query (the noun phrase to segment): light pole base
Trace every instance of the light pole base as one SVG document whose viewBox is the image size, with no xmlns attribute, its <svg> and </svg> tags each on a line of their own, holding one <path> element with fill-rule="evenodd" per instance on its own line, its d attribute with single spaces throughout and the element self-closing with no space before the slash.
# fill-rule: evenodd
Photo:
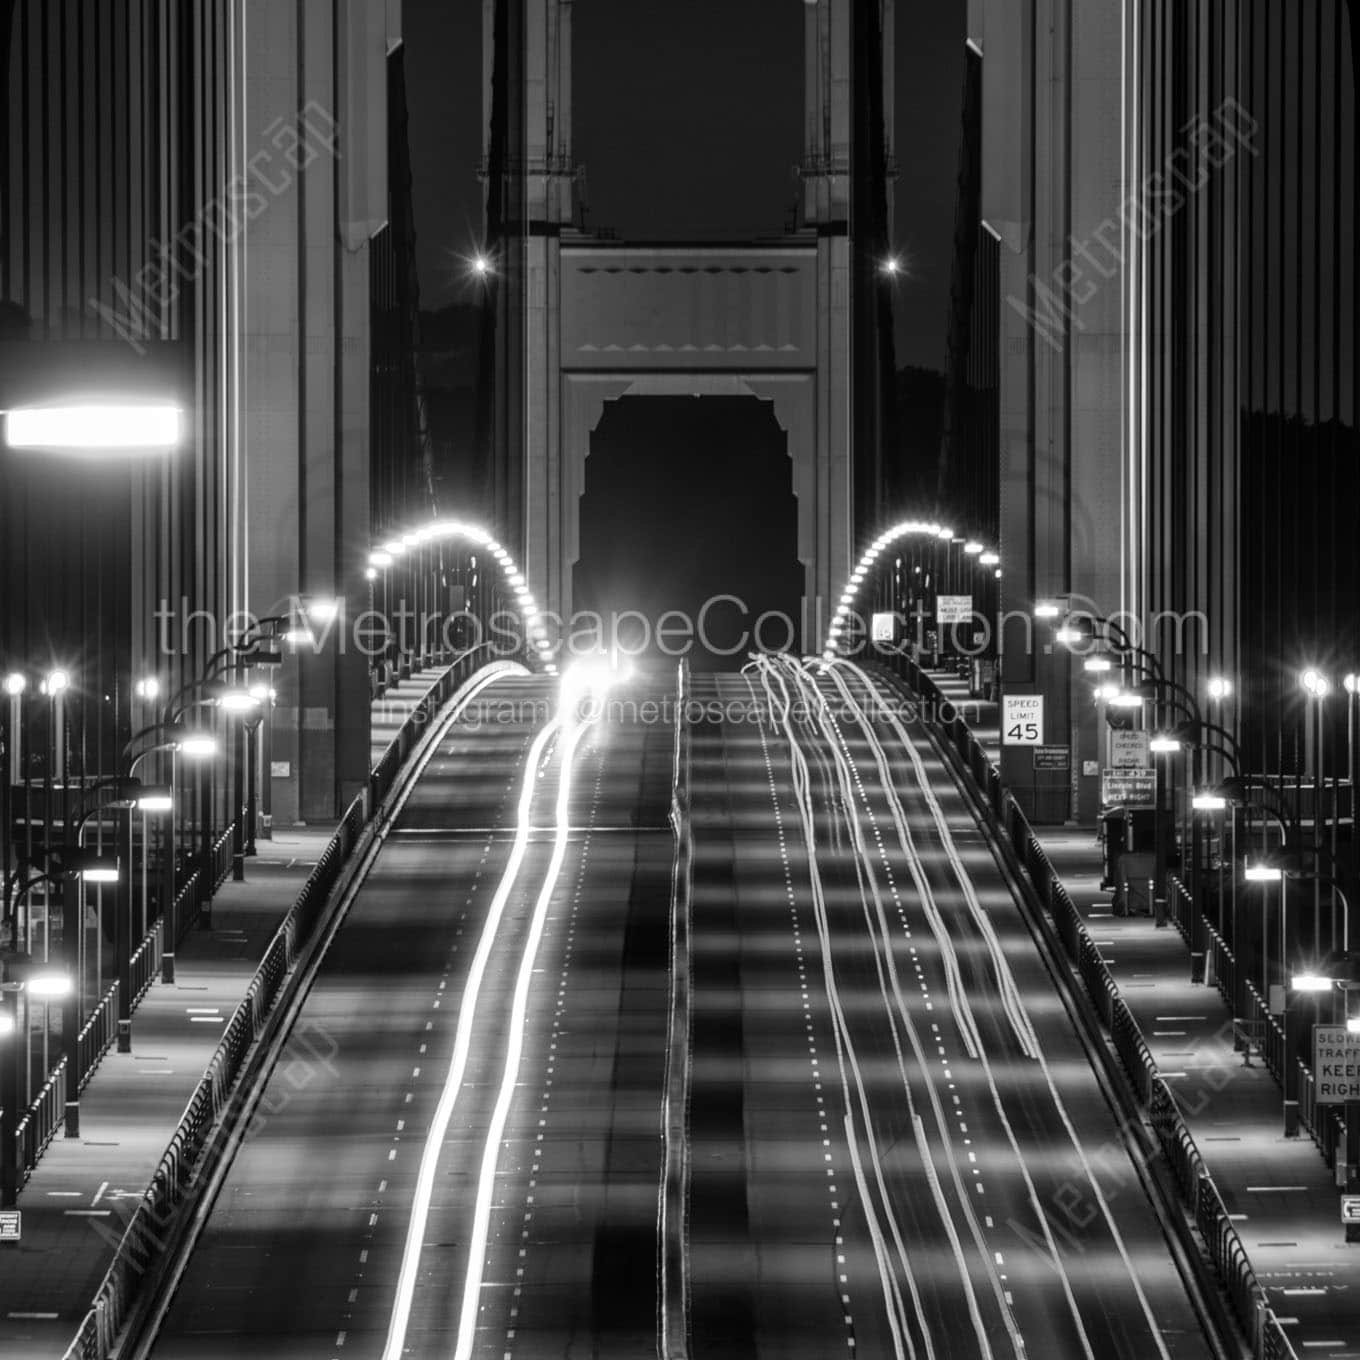
<svg viewBox="0 0 1360 1360">
<path fill-rule="evenodd" d="M 1283 1107 L 1283 1132 L 1285 1137 L 1298 1137 L 1300 1125 L 1299 1118 L 1299 1106 L 1297 1100 L 1285 1100 Z"/>
<path fill-rule="evenodd" d="M 120 1019 L 118 1023 L 117 1044 L 117 1051 L 121 1053 L 130 1053 L 132 1049 L 131 1034 L 131 1019 Z"/>
<path fill-rule="evenodd" d="M 64 1126 L 64 1136 L 69 1139 L 75 1139 L 80 1137 L 80 1110 L 78 1100 L 68 1100 L 65 1107 Z"/>
<path fill-rule="evenodd" d="M 165 952 L 162 957 L 162 967 L 161 974 L 163 983 L 171 985 L 175 984 L 175 956 L 173 952 Z"/>
</svg>

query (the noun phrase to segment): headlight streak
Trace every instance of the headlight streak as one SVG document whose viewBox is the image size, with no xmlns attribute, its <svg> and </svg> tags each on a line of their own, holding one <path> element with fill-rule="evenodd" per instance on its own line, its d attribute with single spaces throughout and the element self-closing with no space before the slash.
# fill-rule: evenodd
<svg viewBox="0 0 1360 1360">
<path fill-rule="evenodd" d="M 777 706 L 770 682 L 770 669 L 762 662 L 759 667 L 773 726 L 784 730 L 792 758 L 794 792 L 808 857 L 810 887 L 818 933 L 824 984 L 831 1015 L 844 1112 L 843 1133 L 875 1257 L 896 1359 L 917 1357 L 911 1331 L 875 1204 L 865 1178 L 853 1112 L 854 1105 L 859 1104 L 874 1175 L 921 1330 L 928 1360 L 934 1360 L 935 1352 L 908 1254 L 892 1211 L 871 1118 L 865 1085 L 839 996 L 829 942 L 820 874 L 816 864 L 816 840 L 807 782 L 807 766 L 789 723 L 790 700 L 782 681 L 777 675 L 783 702 Z M 847 1062 L 853 1075 L 857 1099 L 851 1099 Z M 769 762 L 763 722 L 759 732 Z M 756 693 L 747 676 L 754 704 Z"/>
<path fill-rule="evenodd" d="M 940 951 L 951 1006 L 955 1013 L 968 1056 L 977 1058 L 981 1042 L 948 927 L 935 902 L 909 830 L 903 819 L 897 817 L 897 827 L 923 908 Z M 853 813 L 854 802 L 847 778 L 838 771 L 841 800 L 851 799 L 844 807 L 847 823 L 859 854 L 868 855 L 868 849 Z M 805 669 L 795 669 L 791 664 L 790 669 L 802 691 L 811 697 L 811 706 L 825 713 L 825 699 Z M 833 753 L 837 753 L 836 737 L 827 725 L 824 734 Z M 883 938 L 888 939 L 886 924 Z"/>
<path fill-rule="evenodd" d="M 519 802 L 516 835 L 506 867 L 491 903 L 461 1001 L 454 1048 L 446 1081 L 423 1149 L 383 1357 L 387 1360 L 402 1360 L 429 1210 L 444 1139 L 459 1096 L 468 1060 L 478 1000 L 503 913 L 526 853 L 531 829 L 531 813 L 539 765 L 548 744 L 562 728 L 560 713 L 539 732 L 528 753 Z"/>
<path fill-rule="evenodd" d="M 1014 1130 L 1005 1109 L 986 1049 L 979 1034 L 978 1058 L 997 1114 L 1026 1188 L 1026 1192 L 1035 1214 L 1087 1360 L 1094 1360 L 1094 1354 L 1065 1265 Z M 869 682 L 858 667 L 843 662 L 821 668 L 835 684 L 842 699 L 848 705 L 869 745 L 895 823 L 902 824 L 903 808 L 886 757 L 886 753 L 863 709 L 854 699 L 835 666 L 843 664 Z M 1014 981 L 988 919 L 977 901 L 975 891 L 941 815 L 936 822 L 948 856 L 965 895 L 976 907 L 972 914 L 981 916 L 986 929 L 983 933 L 999 977 Z M 1039 1044 L 1025 1015 L 1024 1023 L 1016 1032 L 1024 1048 L 1027 1034 L 1033 1040 L 1034 1051 L 1025 1050 L 1032 1058 Z M 918 854 L 913 843 L 904 839 L 902 846 L 916 875 Z M 855 760 L 838 729 L 837 734 L 852 768 Z M 866 796 L 863 800 L 867 814 L 872 816 Z M 886 855 L 880 845 L 880 853 L 887 865 Z M 991 1259 L 982 1246 L 984 1259 Z M 929 792 L 929 784 L 922 785 Z"/>
<path fill-rule="evenodd" d="M 1083 1144 L 1077 1134 L 1053 1077 L 1042 1048 L 1036 1041 L 1035 1057 L 1047 1085 L 1054 1105 L 1096 1199 L 1139 1302 L 1161 1360 L 1172 1360 L 1159 1326 L 1095 1172 L 1090 1163 Z M 852 663 L 840 660 L 836 664 L 842 665 L 856 674 L 878 704 L 883 702 L 883 695 L 864 670 Z M 897 734 L 913 757 L 914 767 L 921 761 L 918 752 L 888 704 L 883 704 Z M 953 838 L 945 822 L 941 827 L 941 834 L 947 846 L 954 850 Z M 1018 1003 L 1032 1032 L 1027 1010 L 1017 988 Z M 922 765 L 918 771 L 918 778 L 923 778 L 924 770 Z"/>
<path fill-rule="evenodd" d="M 866 931 L 871 943 L 880 996 L 892 1036 L 899 1074 L 922 1166 L 944 1231 L 950 1243 L 982 1356 L 991 1356 L 990 1342 L 973 1287 L 968 1261 L 939 1179 L 924 1124 L 913 1099 L 899 1035 L 899 1023 L 910 1044 L 928 1096 L 953 1187 L 981 1263 L 992 1287 L 993 1297 L 1018 1360 L 1025 1356 L 1024 1343 L 958 1165 L 948 1120 L 931 1075 L 930 1064 L 900 987 L 890 929 L 856 807 L 849 768 L 838 737 L 825 713 L 825 702 L 805 666 L 787 657 L 770 663 L 776 671 L 786 671 L 806 699 L 810 689 L 814 700 L 808 707 L 823 714 L 821 734 L 832 752 L 841 786 L 841 802 L 855 848 L 855 864 Z M 941 950 L 942 956 L 953 956 L 952 946 Z M 955 1015 L 962 1031 L 962 1016 L 956 1006 Z M 922 901 L 930 900 L 928 885 Z M 893 997 L 885 980 L 885 965 Z M 863 890 L 867 878 L 869 895 Z"/>
<path fill-rule="evenodd" d="M 559 879 L 571 831 L 570 799 L 575 751 L 583 736 L 597 723 L 597 714 L 578 721 L 570 712 L 567 716 L 566 738 L 560 749 L 560 772 L 556 811 L 556 830 L 551 858 L 534 907 L 521 958 L 512 1005 L 506 1049 L 499 1092 L 483 1150 L 455 1352 L 455 1360 L 471 1360 L 475 1346 L 493 1197 L 504 1131 L 514 1097 L 521 1060 L 534 970 L 548 912 Z"/>
<path fill-rule="evenodd" d="M 1023 1053 L 1032 1059 L 1038 1056 L 1039 1041 L 1020 1000 L 1020 994 L 990 919 L 978 900 L 972 880 L 957 852 L 957 848 L 920 756 L 896 714 L 889 712 L 887 717 L 911 762 L 918 786 L 928 806 L 956 880 L 992 959 L 1002 1003 Z M 852 663 L 838 661 L 825 668 L 845 701 L 859 712 L 850 693 L 834 667 L 843 666 L 858 677 L 877 701 L 879 697 L 864 671 Z M 861 712 L 859 721 L 880 755 L 883 748 Z"/>
</svg>

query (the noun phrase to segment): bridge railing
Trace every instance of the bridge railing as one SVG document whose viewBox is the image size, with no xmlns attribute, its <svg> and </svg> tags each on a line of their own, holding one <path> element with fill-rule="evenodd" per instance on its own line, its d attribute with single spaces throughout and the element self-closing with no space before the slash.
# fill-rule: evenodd
<svg viewBox="0 0 1360 1360">
<path fill-rule="evenodd" d="M 338 880 L 373 815 L 392 788 L 403 761 L 436 711 L 486 660 L 467 653 L 445 671 L 403 725 L 375 767 L 369 786 L 351 802 L 292 906 L 271 939 L 260 964 L 191 1097 L 148 1186 L 136 1206 L 93 1301 L 65 1355 L 67 1360 L 107 1360 L 166 1241 L 169 1227 L 191 1181 L 202 1166 L 214 1132 L 229 1109 L 236 1080 L 283 987 L 284 981 L 317 927 Z"/>
<path fill-rule="evenodd" d="M 65 1117 L 68 1074 L 66 1056 L 62 1056 L 50 1071 L 44 1084 L 21 1114 L 16 1127 L 16 1163 L 21 1185 L 26 1183 Z M 78 1091 L 84 1090 L 116 1037 L 120 982 L 114 979 L 88 1015 L 77 1036 Z M 180 884 L 177 894 L 181 938 L 191 928 L 203 906 L 230 872 L 235 823 L 230 823 L 210 848 L 207 874 L 198 866 Z M 131 960 L 132 1006 L 136 1007 L 160 970 L 163 938 L 163 919 L 158 918 L 137 946 Z"/>
<path fill-rule="evenodd" d="M 922 715 L 953 747 L 994 818 L 997 831 L 1010 849 L 1051 921 L 1069 964 L 1074 968 L 1115 1051 L 1137 1103 L 1147 1117 L 1177 1187 L 1183 1208 L 1191 1215 L 1207 1255 L 1232 1305 L 1233 1313 L 1257 1360 L 1297 1360 L 1296 1353 L 1276 1318 L 1172 1092 L 1159 1071 L 1148 1044 L 1061 879 L 1014 797 L 1002 786 L 998 770 L 965 721 L 930 676 L 909 656 L 894 657 L 891 667 L 926 704 Z M 1283 1033 L 1268 1015 L 1264 1017 L 1279 1035 L 1274 1061 L 1283 1061 Z M 1185 914 L 1187 928 L 1194 921 L 1192 902 Z"/>
</svg>

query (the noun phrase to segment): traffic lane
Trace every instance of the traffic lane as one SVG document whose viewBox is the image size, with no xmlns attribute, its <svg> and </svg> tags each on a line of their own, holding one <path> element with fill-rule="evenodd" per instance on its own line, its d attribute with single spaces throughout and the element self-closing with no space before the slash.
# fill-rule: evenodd
<svg viewBox="0 0 1360 1360">
<path fill-rule="evenodd" d="M 517 776 L 534 735 L 549 721 L 555 709 L 555 686 L 541 677 L 505 676 L 494 681 L 474 700 L 441 741 L 409 795 L 394 827 L 401 832 L 422 829 L 464 831 L 502 826 L 509 805 L 507 781 Z"/>
<path fill-rule="evenodd" d="M 827 947 L 843 1019 L 844 1062 L 835 1068 L 839 1114 L 845 1113 L 839 1073 L 846 1073 L 857 1147 L 864 1165 L 865 1188 L 850 1184 L 845 1195 L 844 1232 L 867 1285 L 879 1275 L 872 1248 L 875 1228 L 887 1245 L 888 1271 L 900 1290 L 908 1333 L 921 1345 L 926 1332 L 941 1354 L 1014 1354 L 1010 1305 L 982 1233 L 985 1216 L 968 1150 L 952 1141 L 966 1136 L 946 1073 L 933 1070 L 943 1036 L 935 1014 L 945 1002 L 920 988 L 914 939 L 878 865 L 862 860 L 849 833 L 840 852 L 831 847 L 831 826 L 846 815 L 829 744 L 823 774 L 810 769 L 818 851 L 816 863 L 825 896 Z M 867 1353 L 891 1355 L 893 1343 L 887 1324 L 890 1302 L 881 1282 L 854 1314 L 861 1330 L 873 1328 L 873 1340 L 862 1341 Z M 835 1057 L 833 1017 L 823 982 L 818 1022 L 827 1037 L 826 1051 Z M 869 876 L 875 875 L 889 932 L 886 946 Z M 921 1139 L 925 1144 L 932 1174 L 922 1165 Z M 890 948 L 897 972 L 896 983 L 888 967 Z M 868 846 L 876 846 L 871 827 L 864 829 Z M 872 1224 L 863 1199 L 866 1189 L 873 1212 Z M 838 782 L 828 787 L 826 772 Z"/>
<path fill-rule="evenodd" d="M 547 1357 L 576 1353 L 631 1358 L 654 1349 L 656 1324 L 657 1196 L 661 1170 L 660 1118 L 665 1076 L 665 1043 L 669 998 L 669 912 L 674 843 L 667 821 L 673 773 L 673 730 L 660 721 L 635 720 L 639 684 L 622 692 L 623 705 L 594 729 L 577 787 L 592 805 L 573 810 L 572 864 L 565 866 L 545 928 L 537 966 L 544 985 L 531 997 L 517 1091 L 500 1154 L 474 1355 Z M 446 1329 L 455 1332 L 459 1321 L 458 1291 L 450 1291 Z"/>
<path fill-rule="evenodd" d="M 327 956 L 281 1061 L 267 1086 L 248 1141 L 236 1157 L 154 1351 L 157 1356 L 334 1355 L 341 1335 L 376 1352 L 386 1331 L 410 1210 L 421 1132 L 429 1123 L 452 1049 L 458 985 L 477 930 L 475 874 L 483 846 L 391 845 L 382 854 L 383 879 L 367 883 Z M 475 1054 L 467 1075 L 473 1091 L 489 1085 L 490 1055 Z M 449 901 L 464 893 L 461 909 Z"/>
<path fill-rule="evenodd" d="M 690 1221 L 692 1324 L 695 1355 L 824 1357 L 851 1353 L 857 1318 L 844 1305 L 836 1241 L 840 1184 L 827 1174 L 825 1138 L 839 1142 L 807 1026 L 803 988 L 810 983 L 805 892 L 791 877 L 790 838 L 797 835 L 786 800 L 777 818 L 760 730 L 754 722 L 702 723 L 692 731 L 691 760 L 695 870 L 693 925 L 693 1084 L 691 1108 L 692 1188 Z M 750 696 L 744 682 L 723 677 L 695 685 L 696 697 L 737 703 Z M 844 1169 L 838 1150 L 832 1172 Z"/>
<path fill-rule="evenodd" d="M 545 992 L 531 1013 L 522 1084 L 501 1160 L 477 1354 L 531 1360 L 579 1353 L 628 1360 L 655 1350 L 657 1307 L 657 1209 L 661 1167 L 660 1114 L 664 1088 L 666 1019 L 669 1000 L 667 911 L 674 841 L 662 832 L 644 837 L 594 837 L 576 889 L 562 903 L 551 960 L 544 956 Z"/>
<path fill-rule="evenodd" d="M 1029 1338 L 1051 1332 L 1054 1321 L 1069 1311 L 1051 1253 L 1055 1248 L 1070 1279 L 1090 1347 L 1118 1355 L 1160 1354 L 1197 1357 L 1209 1354 L 1194 1312 L 1105 1098 L 1003 878 L 957 790 L 929 747 L 920 747 L 923 764 L 975 891 L 990 919 L 1034 1025 L 1046 1065 L 1024 1057 L 999 1000 L 995 965 L 970 914 L 911 765 L 887 740 L 896 788 L 902 793 L 923 871 L 950 924 L 951 939 L 1005 1111 L 1053 1237 L 1049 1246 L 980 1063 L 938 1057 L 940 1069 L 949 1071 L 970 1112 L 969 1139 L 989 1195 L 1004 1201 L 1004 1215 L 991 1213 L 1010 1241 L 998 1244 L 1014 1294 Z M 887 820 L 886 801 L 863 751 L 851 742 L 882 826 Z M 925 953 L 937 998 L 945 985 L 939 948 L 927 929 Z M 898 882 L 907 868 L 893 833 L 891 842 Z M 962 1038 L 951 1018 L 953 1052 L 962 1054 Z M 1079 1136 L 1085 1160 L 1072 1142 Z"/>
<path fill-rule="evenodd" d="M 362 1311 L 364 1329 L 384 1332 L 409 1210 L 409 1185 L 387 1168 L 407 1131 L 427 1127 L 437 1098 L 435 1073 L 446 1068 L 452 1048 L 458 997 L 479 926 L 510 845 L 504 829 L 473 840 L 387 841 L 325 960 L 288 1050 L 303 1035 L 327 1058 L 309 1067 L 280 1062 L 264 1094 L 262 1113 L 228 1177 L 155 1350 L 157 1355 L 333 1354 L 341 1333 L 351 1330 Z M 481 809 L 492 823 L 507 826 L 519 775 L 515 759 L 500 759 L 501 802 L 482 801 Z M 499 744 L 523 746 L 526 734 L 506 732 Z"/>
</svg>

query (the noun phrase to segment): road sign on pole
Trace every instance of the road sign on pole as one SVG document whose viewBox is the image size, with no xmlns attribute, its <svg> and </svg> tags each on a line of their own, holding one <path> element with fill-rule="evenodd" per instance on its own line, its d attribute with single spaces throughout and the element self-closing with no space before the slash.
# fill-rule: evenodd
<svg viewBox="0 0 1360 1360">
<path fill-rule="evenodd" d="M 0 1212 L 0 1242 L 19 1242 L 21 1238 L 22 1214 L 17 1210 L 5 1210 Z"/>
<path fill-rule="evenodd" d="M 1360 1034 L 1349 1033 L 1345 1025 L 1320 1025 L 1314 1025 L 1314 1063 L 1315 1099 L 1317 1103 L 1339 1103 L 1360 1099 Z"/>
<path fill-rule="evenodd" d="M 1040 695 L 1019 695 L 1005 694 L 1003 698 L 1001 734 L 1003 746 L 1039 746 L 1043 744 L 1044 697 Z"/>
</svg>

